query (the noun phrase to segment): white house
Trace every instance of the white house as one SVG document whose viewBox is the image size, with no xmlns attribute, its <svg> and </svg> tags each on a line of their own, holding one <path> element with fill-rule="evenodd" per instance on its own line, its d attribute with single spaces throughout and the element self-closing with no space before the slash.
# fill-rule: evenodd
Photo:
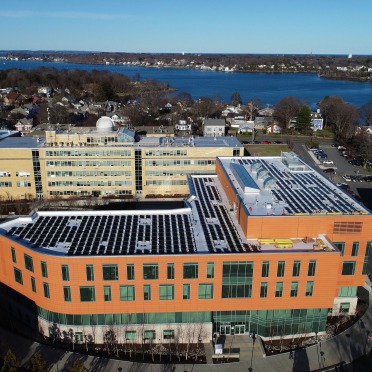
<svg viewBox="0 0 372 372">
<path fill-rule="evenodd" d="M 279 125 L 275 124 L 272 124 L 267 126 L 267 133 L 276 134 L 280 134 L 281 132 L 281 127 Z"/>
<path fill-rule="evenodd" d="M 184 132 L 192 133 L 191 132 L 191 126 L 192 124 L 187 122 L 186 120 L 178 120 L 180 121 L 176 124 L 175 125 L 175 131 Z"/>
<path fill-rule="evenodd" d="M 225 126 L 226 128 L 225 120 L 221 119 L 215 119 L 207 118 L 209 119 L 204 119 L 203 126 L 203 135 L 207 137 L 214 137 L 225 136 Z"/>
</svg>

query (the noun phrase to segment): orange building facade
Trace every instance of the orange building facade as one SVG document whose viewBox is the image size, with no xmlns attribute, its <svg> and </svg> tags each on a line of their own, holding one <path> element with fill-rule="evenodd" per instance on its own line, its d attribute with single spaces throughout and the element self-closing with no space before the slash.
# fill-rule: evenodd
<svg viewBox="0 0 372 372">
<path fill-rule="evenodd" d="M 93 338 L 96 342 L 103 341 L 109 332 L 115 332 L 118 338 L 140 341 L 146 338 L 156 342 L 186 336 L 191 327 L 196 328 L 197 339 L 208 340 L 216 330 L 222 334 L 240 334 L 252 331 L 265 337 L 303 333 L 311 334 L 325 332 L 327 315 L 342 312 L 354 313 L 357 305 L 357 288 L 364 285 L 372 243 L 371 218 L 370 212 L 303 163 L 295 166 L 286 158 L 255 158 L 217 158 L 216 176 L 193 176 L 189 178 L 190 195 L 183 208 L 174 210 L 102 212 L 40 212 L 4 223 L 0 227 L 0 274 L 2 306 L 45 334 L 55 336 L 56 332 L 72 329 L 76 339 Z M 293 186 L 286 188 L 285 181 Z"/>
</svg>

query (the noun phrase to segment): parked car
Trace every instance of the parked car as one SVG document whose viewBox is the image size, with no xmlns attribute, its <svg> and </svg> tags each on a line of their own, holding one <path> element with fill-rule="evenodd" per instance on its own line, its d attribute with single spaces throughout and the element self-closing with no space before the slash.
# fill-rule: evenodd
<svg viewBox="0 0 372 372">
<path fill-rule="evenodd" d="M 345 181 L 350 182 L 351 180 L 350 176 L 348 175 L 343 175 L 342 177 Z"/>
<path fill-rule="evenodd" d="M 242 144 L 249 144 L 249 141 L 245 141 L 247 140 L 243 141 L 242 140 Z"/>
<path fill-rule="evenodd" d="M 372 180 L 372 176 L 364 176 L 363 178 L 365 182 L 371 182 Z"/>
<path fill-rule="evenodd" d="M 263 144 L 271 144 L 271 141 L 266 140 L 261 143 Z"/>
<path fill-rule="evenodd" d="M 330 173 L 334 174 L 335 173 L 335 169 L 333 168 L 327 168 L 322 171 L 325 173 Z"/>
<path fill-rule="evenodd" d="M 339 146 L 336 148 L 340 151 L 343 151 L 347 149 L 343 146 Z"/>
<path fill-rule="evenodd" d="M 328 159 L 326 161 L 325 159 L 322 163 L 325 165 L 333 165 L 334 163 L 332 160 Z"/>
<path fill-rule="evenodd" d="M 362 161 L 361 161 L 357 159 L 352 159 L 348 161 L 349 163 L 350 164 L 356 166 L 361 166 L 363 165 Z"/>
<path fill-rule="evenodd" d="M 276 144 L 281 144 L 284 142 L 280 141 L 277 140 L 273 142 Z"/>
<path fill-rule="evenodd" d="M 324 153 L 318 153 L 317 156 L 318 159 L 324 159 L 328 158 L 328 155 Z"/>
<path fill-rule="evenodd" d="M 336 185 L 342 189 L 346 190 L 349 189 L 349 185 L 345 183 L 337 183 Z"/>
</svg>

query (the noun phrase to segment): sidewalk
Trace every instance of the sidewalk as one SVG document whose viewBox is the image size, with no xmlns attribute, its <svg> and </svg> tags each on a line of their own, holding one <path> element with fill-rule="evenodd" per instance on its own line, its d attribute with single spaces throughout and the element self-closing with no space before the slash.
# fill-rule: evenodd
<svg viewBox="0 0 372 372">
<path fill-rule="evenodd" d="M 337 336 L 305 349 L 294 351 L 293 359 L 289 359 L 289 353 L 280 354 L 263 358 L 257 339 L 255 343 L 246 336 L 234 341 L 234 348 L 240 341 L 241 355 L 241 361 L 237 363 L 213 365 L 209 364 L 203 365 L 165 364 L 161 365 L 141 364 L 129 362 L 76 354 L 41 344 L 24 338 L 0 328 L 0 351 L 2 355 L 9 347 L 14 351 L 23 366 L 27 367 L 32 356 L 38 350 L 46 361 L 50 372 L 68 372 L 74 360 L 79 358 L 83 360 L 86 367 L 91 371 L 98 372 L 115 371 L 128 372 L 220 372 L 263 371 L 300 372 L 324 370 L 328 367 L 337 366 L 337 368 L 326 370 L 351 371 L 363 372 L 372 370 L 372 358 L 366 357 L 358 362 L 358 366 L 346 366 L 351 362 L 365 355 L 370 355 L 372 344 L 372 340 L 368 340 L 368 336 L 372 334 L 372 308 L 369 307 L 363 317 L 351 327 Z M 372 293 L 368 291 L 369 303 L 372 304 Z"/>
</svg>

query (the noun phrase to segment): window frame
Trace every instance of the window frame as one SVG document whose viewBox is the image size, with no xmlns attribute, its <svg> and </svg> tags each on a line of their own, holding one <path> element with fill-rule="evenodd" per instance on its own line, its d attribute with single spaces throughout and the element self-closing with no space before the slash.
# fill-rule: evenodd
<svg viewBox="0 0 372 372">
<path fill-rule="evenodd" d="M 186 262 L 188 263 L 183 263 L 183 279 L 198 279 L 198 272 L 199 266 L 198 262 Z"/>
<path fill-rule="evenodd" d="M 24 254 L 24 261 L 25 269 L 33 273 L 34 271 L 33 257 L 25 253 Z"/>
<path fill-rule="evenodd" d="M 351 255 L 353 257 L 357 257 L 359 252 L 360 243 L 358 242 L 353 242 L 352 246 Z"/>
<path fill-rule="evenodd" d="M 15 263 L 17 263 L 17 258 L 16 249 L 13 247 L 11 247 L 12 262 Z"/>
<path fill-rule="evenodd" d="M 207 262 L 207 270 L 206 275 L 207 279 L 214 279 L 214 274 L 215 276 L 214 269 L 215 271 L 215 266 L 214 262 Z"/>
<path fill-rule="evenodd" d="M 190 300 L 191 296 L 191 285 L 187 283 L 185 283 L 182 288 L 183 290 L 183 300 Z"/>
<path fill-rule="evenodd" d="M 152 294 L 151 291 L 151 285 L 149 284 L 144 284 L 143 287 L 143 300 L 146 301 L 151 301 Z"/>
<path fill-rule="evenodd" d="M 277 270 L 277 277 L 284 277 L 285 275 L 285 266 L 286 266 L 285 264 L 286 262 L 282 260 L 280 261 L 278 261 Z"/>
<path fill-rule="evenodd" d="M 41 267 L 42 277 L 44 278 L 48 278 L 48 271 L 47 262 L 45 261 L 41 261 Z"/>
<path fill-rule="evenodd" d="M 125 302 L 134 302 L 136 298 L 135 291 L 135 286 L 133 285 L 120 285 L 120 292 L 119 290 L 120 296 L 120 301 Z M 126 290 L 126 296 L 122 291 Z"/>
<path fill-rule="evenodd" d="M 92 264 L 86 264 L 86 281 L 90 281 L 88 282 L 94 281 L 95 274 L 94 273 L 94 265 Z"/>
<path fill-rule="evenodd" d="M 295 298 L 293 297 L 298 297 L 299 282 L 297 281 L 293 281 L 291 282 L 290 293 L 290 297 Z M 294 287 L 295 285 L 295 289 Z"/>
<path fill-rule="evenodd" d="M 62 281 L 68 281 L 66 282 L 70 281 L 69 265 L 67 264 L 62 264 L 61 267 Z"/>
<path fill-rule="evenodd" d="M 119 279 L 119 273 L 118 264 L 103 264 L 102 267 L 102 280 L 105 281 L 118 281 Z"/>
<path fill-rule="evenodd" d="M 268 282 L 261 282 L 260 285 L 260 298 L 267 298 L 268 296 Z"/>
<path fill-rule="evenodd" d="M 261 270 L 261 276 L 262 278 L 266 278 L 269 277 L 270 267 L 270 261 L 262 261 Z"/>
<path fill-rule="evenodd" d="M 355 275 L 356 263 L 356 261 L 344 261 L 342 266 L 342 270 L 341 275 L 344 276 L 351 276 Z M 348 269 L 346 269 L 347 265 L 352 265 L 351 268 L 351 273 L 347 273 L 345 272 L 350 270 Z"/>
<path fill-rule="evenodd" d="M 198 290 L 198 299 L 203 300 L 209 299 L 213 299 L 214 293 L 214 287 L 212 283 L 199 283 Z"/>
<path fill-rule="evenodd" d="M 70 286 L 63 286 L 63 290 L 64 300 L 66 302 L 71 302 L 72 300 L 71 294 L 71 290 Z"/>
<path fill-rule="evenodd" d="M 128 264 L 126 265 L 127 275 L 127 279 L 128 281 L 135 280 L 135 269 L 134 264 Z"/>
<path fill-rule="evenodd" d="M 143 279 L 146 280 L 158 280 L 159 278 L 159 266 L 158 264 L 150 263 L 148 264 L 143 264 Z M 150 271 L 151 269 L 151 273 Z"/>
<path fill-rule="evenodd" d="M 174 280 L 175 278 L 175 267 L 174 263 L 167 263 L 167 279 L 170 280 Z"/>
<path fill-rule="evenodd" d="M 314 281 L 308 281 L 306 282 L 305 297 L 311 297 L 313 296 L 314 288 Z"/>
<path fill-rule="evenodd" d="M 275 298 L 279 298 L 283 297 L 283 290 L 284 286 L 283 282 L 276 282 L 275 289 Z"/>
<path fill-rule="evenodd" d="M 80 302 L 95 302 L 96 300 L 95 286 L 81 286 L 79 287 L 80 297 Z M 83 299 L 82 294 L 82 290 L 88 290 L 91 292 L 90 295 L 90 299 Z M 84 295 L 86 295 L 85 293 Z"/>
<path fill-rule="evenodd" d="M 19 269 L 15 267 L 13 267 L 14 274 L 14 278 L 16 282 L 22 285 L 23 285 L 23 279 L 22 270 Z"/>
<path fill-rule="evenodd" d="M 44 297 L 50 299 L 50 290 L 49 283 L 45 282 L 43 282 L 43 289 Z"/>
<path fill-rule="evenodd" d="M 104 302 L 111 302 L 112 300 L 112 290 L 110 285 L 105 285 L 103 288 Z"/>
<path fill-rule="evenodd" d="M 316 264 L 317 264 L 316 260 L 310 260 L 308 263 L 308 275 L 309 277 L 314 276 L 315 276 L 316 270 Z"/>
<path fill-rule="evenodd" d="M 167 301 L 174 300 L 175 295 L 174 286 L 173 284 L 160 284 L 159 287 L 159 300 L 162 301 Z M 164 296 L 164 292 L 162 295 L 162 290 L 166 289 L 166 293 Z"/>
<path fill-rule="evenodd" d="M 294 262 L 293 260 L 292 275 L 294 277 L 298 277 L 300 276 L 301 268 L 301 260 L 295 260 Z"/>
</svg>

